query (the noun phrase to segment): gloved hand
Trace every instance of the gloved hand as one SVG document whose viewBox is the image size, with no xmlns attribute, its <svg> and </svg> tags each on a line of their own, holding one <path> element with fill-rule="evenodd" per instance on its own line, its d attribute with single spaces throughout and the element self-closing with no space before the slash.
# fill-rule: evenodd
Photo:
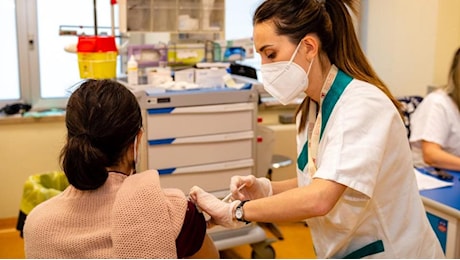
<svg viewBox="0 0 460 260">
<path fill-rule="evenodd" d="M 252 200 L 260 198 L 267 197 L 273 195 L 272 187 L 271 183 L 269 179 L 263 177 L 257 178 L 251 174 L 246 176 L 232 176 L 230 184 L 230 190 L 232 194 L 232 199 L 245 200 Z M 240 190 L 237 189 L 244 184 L 245 186 Z"/>
<path fill-rule="evenodd" d="M 233 218 L 235 210 L 240 201 L 236 200 L 229 203 L 224 202 L 220 200 L 213 195 L 206 192 L 197 186 L 193 186 L 190 191 L 189 195 L 192 200 L 197 206 L 211 217 L 207 222 L 207 227 L 209 228 L 215 225 L 220 225 L 229 228 L 235 228 L 244 225 L 244 223 L 240 222 Z"/>
</svg>

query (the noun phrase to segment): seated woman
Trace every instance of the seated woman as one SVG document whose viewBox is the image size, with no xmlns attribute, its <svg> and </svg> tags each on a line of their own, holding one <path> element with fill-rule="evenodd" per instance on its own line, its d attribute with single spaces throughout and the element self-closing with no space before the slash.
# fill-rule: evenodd
<svg viewBox="0 0 460 260">
<path fill-rule="evenodd" d="M 410 139 L 414 163 L 416 167 L 423 167 L 430 166 L 438 168 L 460 171 L 460 73 L 460 47 L 456 52 L 451 65 L 447 85 L 444 86 L 432 92 L 426 96 L 417 108 L 411 118 L 411 135 Z"/>
<path fill-rule="evenodd" d="M 36 206 L 27 217 L 24 228 L 25 253 L 27 258 L 194 258 L 219 258 L 218 252 L 213 243 L 206 233 L 206 224 L 203 214 L 197 211 L 195 205 L 188 201 L 182 191 L 175 189 L 161 189 L 158 172 L 151 170 L 135 174 L 139 142 L 143 133 L 140 107 L 134 95 L 125 87 L 116 81 L 108 80 L 86 80 L 69 98 L 66 113 L 67 141 L 61 152 L 61 163 L 70 185 L 60 194 Z"/>
</svg>

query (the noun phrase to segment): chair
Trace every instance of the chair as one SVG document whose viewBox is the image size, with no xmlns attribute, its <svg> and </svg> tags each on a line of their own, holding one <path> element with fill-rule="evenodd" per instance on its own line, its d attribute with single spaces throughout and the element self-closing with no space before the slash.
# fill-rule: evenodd
<svg viewBox="0 0 460 260">
<path fill-rule="evenodd" d="M 412 114 L 415 110 L 418 105 L 422 102 L 423 98 L 424 97 L 413 95 L 411 96 L 407 96 L 397 97 L 398 101 L 402 104 L 403 108 L 404 123 L 407 131 L 407 137 L 410 138 L 411 131 L 410 126 L 410 119 Z"/>
</svg>

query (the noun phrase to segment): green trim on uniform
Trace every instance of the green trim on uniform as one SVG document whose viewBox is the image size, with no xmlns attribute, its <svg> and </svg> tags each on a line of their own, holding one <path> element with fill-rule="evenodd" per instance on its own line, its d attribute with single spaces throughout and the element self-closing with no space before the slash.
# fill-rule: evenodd
<svg viewBox="0 0 460 260">
<path fill-rule="evenodd" d="M 302 150 L 297 159 L 297 167 L 302 171 L 303 171 L 308 161 L 308 140 L 307 143 L 306 141 Z"/>
<path fill-rule="evenodd" d="M 330 89 L 326 95 L 322 104 L 322 123 L 320 135 L 320 140 L 321 140 L 324 130 L 327 124 L 329 118 L 338 100 L 342 94 L 345 89 L 353 79 L 353 78 L 345 73 L 339 69 L 332 85 Z M 298 168 L 302 171 L 304 170 L 307 164 L 308 160 L 308 139 L 303 146 L 302 150 L 297 159 L 297 164 Z"/>
<path fill-rule="evenodd" d="M 383 242 L 382 240 L 378 240 L 350 253 L 343 258 L 346 259 L 358 259 L 371 255 L 379 253 L 384 252 L 384 247 Z"/>
<path fill-rule="evenodd" d="M 345 89 L 353 79 L 353 78 L 343 72 L 343 71 L 339 70 L 332 86 L 325 97 L 322 106 L 322 123 L 320 135 L 320 141 L 321 139 L 325 128 L 331 114 L 338 100 L 342 94 Z"/>
</svg>

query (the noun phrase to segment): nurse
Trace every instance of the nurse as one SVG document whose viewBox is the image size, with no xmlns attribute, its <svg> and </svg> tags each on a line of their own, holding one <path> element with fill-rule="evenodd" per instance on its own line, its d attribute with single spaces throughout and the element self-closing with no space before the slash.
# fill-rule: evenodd
<svg viewBox="0 0 460 260">
<path fill-rule="evenodd" d="M 410 139 L 413 155 L 414 165 L 417 167 L 424 167 L 431 166 L 446 169 L 460 171 L 460 86 L 460 47 L 454 55 L 449 72 L 447 84 L 427 95 L 419 105 L 415 111 L 411 118 L 411 135 Z"/>
<path fill-rule="evenodd" d="M 297 141 L 297 178 L 276 182 L 252 176 L 232 176 L 230 187 L 234 201 L 225 203 L 196 186 L 191 189 L 190 196 L 201 208 L 211 216 L 209 223 L 235 228 L 239 223 L 252 222 L 274 222 L 307 220 L 312 236 L 317 258 L 358 258 L 362 257 L 379 258 L 444 258 L 442 249 L 428 221 L 418 190 L 405 128 L 399 110 L 399 104 L 369 64 L 360 47 L 348 9 L 356 11 L 356 0 L 266 0 L 257 9 L 253 18 L 255 48 L 262 58 L 261 70 L 265 89 L 283 104 L 287 104 L 304 91 L 307 95 L 297 111 L 296 122 L 298 128 Z"/>
</svg>

